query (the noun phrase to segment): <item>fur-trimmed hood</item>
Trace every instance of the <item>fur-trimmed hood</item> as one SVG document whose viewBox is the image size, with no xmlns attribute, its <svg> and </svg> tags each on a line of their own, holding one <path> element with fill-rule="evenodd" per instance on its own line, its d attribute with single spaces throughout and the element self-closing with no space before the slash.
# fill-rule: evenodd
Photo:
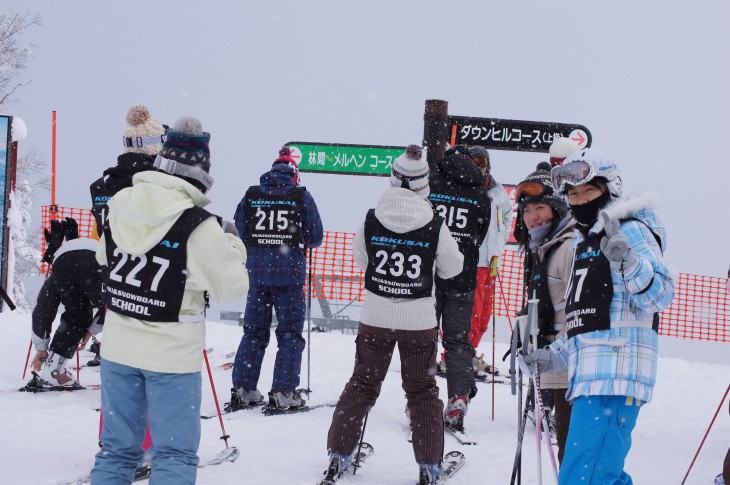
<svg viewBox="0 0 730 485">
<path fill-rule="evenodd" d="M 597 234 L 604 230 L 603 221 L 600 213 L 606 213 L 611 219 L 636 219 L 647 225 L 652 232 L 659 238 L 662 251 L 666 251 L 666 230 L 664 225 L 654 211 L 657 201 L 657 196 L 653 192 L 619 198 L 612 200 L 605 208 L 601 210 L 597 221 L 590 230 L 590 233 Z"/>
</svg>

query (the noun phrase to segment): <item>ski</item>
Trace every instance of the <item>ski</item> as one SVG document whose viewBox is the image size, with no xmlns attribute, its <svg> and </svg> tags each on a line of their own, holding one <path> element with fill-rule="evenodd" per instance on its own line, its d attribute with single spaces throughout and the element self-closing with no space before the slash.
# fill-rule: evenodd
<svg viewBox="0 0 730 485">
<path fill-rule="evenodd" d="M 310 411 L 321 408 L 328 407 L 334 407 L 337 405 L 334 403 L 321 403 L 313 406 L 305 405 L 301 407 L 280 409 L 278 408 L 273 408 L 266 406 L 262 411 L 263 416 L 269 416 L 284 415 L 301 413 Z"/>
<path fill-rule="evenodd" d="M 224 462 L 233 462 L 240 457 L 240 451 L 237 447 L 233 446 L 225 449 L 218 453 L 212 458 L 204 462 L 198 464 L 197 468 L 203 468 L 207 466 L 211 466 L 220 464 Z"/>
<path fill-rule="evenodd" d="M 223 450 L 207 461 L 201 462 L 197 465 L 197 469 L 220 464 L 224 462 L 234 462 L 240 455 L 240 450 L 236 447 L 230 447 Z M 152 465 L 150 462 L 146 462 L 137 466 L 132 482 L 136 482 L 149 479 L 151 477 Z M 64 482 L 59 485 L 81 485 L 91 483 L 91 479 L 88 475 L 73 482 Z"/>
<path fill-rule="evenodd" d="M 239 411 L 260 408 L 268 403 L 263 400 L 256 403 L 250 404 L 236 403 L 234 406 L 232 402 L 225 403 L 222 412 L 219 414 L 224 415 Z M 214 418 L 218 416 L 217 412 L 211 414 L 205 415 L 200 415 L 201 419 L 210 419 Z"/>
<path fill-rule="evenodd" d="M 457 430 L 452 428 L 448 426 L 445 426 L 444 429 L 446 433 L 456 439 L 457 442 L 462 445 L 477 445 L 478 443 L 472 439 L 462 430 Z"/>
<path fill-rule="evenodd" d="M 215 367 L 215 369 L 220 370 L 228 370 L 232 368 L 233 368 L 234 364 L 233 362 L 226 362 L 224 363 L 219 365 Z"/>
<path fill-rule="evenodd" d="M 87 390 L 99 390 L 101 385 L 95 384 L 84 386 L 80 385 L 77 381 L 73 386 L 52 386 L 44 385 L 43 381 L 35 371 L 30 371 L 33 376 L 29 382 L 25 386 L 18 389 L 19 392 L 24 392 L 38 393 L 56 391 L 70 391 Z"/>
<path fill-rule="evenodd" d="M 234 352 L 227 353 L 225 356 L 226 359 L 229 359 L 234 358 L 237 352 L 234 351 Z"/>
<path fill-rule="evenodd" d="M 354 475 L 359 467 L 360 468 L 371 454 L 374 453 L 374 448 L 368 442 L 363 442 L 361 446 L 353 452 L 351 456 L 352 460 L 351 465 L 346 468 L 338 475 L 329 476 L 328 473 L 329 470 L 324 472 L 325 478 L 317 482 L 317 485 L 334 485 L 343 475 Z"/>
</svg>

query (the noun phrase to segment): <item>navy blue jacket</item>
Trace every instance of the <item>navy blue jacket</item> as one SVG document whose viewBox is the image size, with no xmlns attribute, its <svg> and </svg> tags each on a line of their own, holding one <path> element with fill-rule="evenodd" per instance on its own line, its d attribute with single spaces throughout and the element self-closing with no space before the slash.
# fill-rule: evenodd
<svg viewBox="0 0 730 485">
<path fill-rule="evenodd" d="M 303 249 L 296 249 L 284 252 L 277 248 L 262 248 L 247 246 L 247 260 L 246 265 L 248 272 L 250 286 L 282 286 L 305 285 L 306 265 L 305 253 Z M 311 194 L 305 190 L 304 194 L 301 220 L 302 240 L 307 248 L 313 248 L 321 245 L 323 238 L 323 225 L 316 204 Z M 294 171 L 292 167 L 282 164 L 276 164 L 270 171 L 263 174 L 260 178 L 260 189 L 267 194 L 280 194 L 287 193 L 295 187 L 293 179 Z M 237 207 L 234 217 L 235 224 L 240 237 L 245 243 L 248 235 L 248 226 L 245 214 L 245 196 Z"/>
</svg>

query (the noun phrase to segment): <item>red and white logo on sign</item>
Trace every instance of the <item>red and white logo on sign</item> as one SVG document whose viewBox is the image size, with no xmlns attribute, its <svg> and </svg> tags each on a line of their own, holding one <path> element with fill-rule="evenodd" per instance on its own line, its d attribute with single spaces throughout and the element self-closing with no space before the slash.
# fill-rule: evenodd
<svg viewBox="0 0 730 485">
<path fill-rule="evenodd" d="M 302 156 L 301 150 L 295 146 L 289 146 L 290 150 L 290 157 L 299 165 L 301 164 Z"/>
<path fill-rule="evenodd" d="M 585 131 L 580 129 L 576 129 L 570 133 L 569 138 L 577 142 L 580 149 L 585 148 L 588 141 L 588 137 Z"/>
</svg>

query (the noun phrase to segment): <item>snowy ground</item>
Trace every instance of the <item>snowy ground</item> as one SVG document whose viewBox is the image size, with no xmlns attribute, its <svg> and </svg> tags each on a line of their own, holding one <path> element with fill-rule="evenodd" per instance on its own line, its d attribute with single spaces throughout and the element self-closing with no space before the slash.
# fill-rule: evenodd
<svg viewBox="0 0 730 485">
<path fill-rule="evenodd" d="M 21 377 L 30 335 L 30 315 L 0 314 L 0 353 L 5 356 L 7 365 L 0 370 L 1 484 L 58 484 L 79 478 L 89 472 L 97 447 L 99 392 L 91 390 L 63 393 L 28 394 L 15 391 L 25 383 Z M 642 409 L 626 468 L 638 484 L 668 484 L 680 483 L 730 380 L 730 365 L 697 363 L 675 358 L 661 358 L 654 402 Z M 298 415 L 266 417 L 255 411 L 241 411 L 224 417 L 224 424 L 232 445 L 239 447 L 243 456 L 237 461 L 199 470 L 198 484 L 282 483 L 312 485 L 318 481 L 327 463 L 325 445 L 332 409 L 327 407 Z M 465 453 L 468 463 L 449 483 L 508 484 L 516 442 L 516 400 L 506 385 L 495 385 L 495 420 L 491 421 L 491 385 L 479 384 L 480 390 L 469 410 L 466 423 L 470 435 L 480 443 L 474 447 L 459 446 L 453 438 L 446 437 L 446 450 L 459 449 Z M 405 400 L 400 385 L 399 363 L 395 356 L 380 398 L 369 417 L 365 438 L 376 450 L 365 467 L 342 484 L 414 484 L 417 476 L 411 445 L 406 440 Z M 354 353 L 354 336 L 337 333 L 311 333 L 311 404 L 334 403 L 351 372 Z M 726 401 L 688 479 L 688 484 L 711 484 L 730 445 L 730 418 Z M 210 357 L 212 367 L 224 363 L 226 354 L 235 351 L 242 331 L 239 327 L 213 322 L 208 324 L 208 347 L 214 347 Z M 219 423 L 215 418 L 202 421 L 201 458 L 210 457 L 223 448 Z M 534 430 L 527 429 L 523 457 L 523 484 L 537 483 Z M 220 402 L 229 400 L 230 371 L 213 370 Z M 266 391 L 271 381 L 274 348 L 266 356 L 259 389 Z M 205 375 L 202 412 L 211 414 L 216 407 Z M 99 383 L 98 370 L 84 368 L 80 377 L 83 384 Z M 552 483 L 549 463 L 544 449 L 543 483 Z M 491 341 L 485 336 L 481 351 L 491 356 Z M 507 346 L 497 343 L 497 355 L 501 357 Z M 308 384 L 304 356 L 302 386 Z M 82 363 L 92 354 L 81 352 Z M 444 398 L 445 381 L 439 380 Z"/>
</svg>

